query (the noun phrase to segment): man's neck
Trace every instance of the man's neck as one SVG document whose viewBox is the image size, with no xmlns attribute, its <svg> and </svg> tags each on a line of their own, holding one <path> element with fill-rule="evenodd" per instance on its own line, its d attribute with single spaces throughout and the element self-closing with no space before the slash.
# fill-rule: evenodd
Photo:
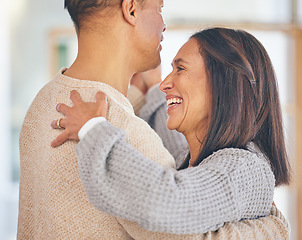
<svg viewBox="0 0 302 240">
<path fill-rule="evenodd" d="M 132 58 L 131 54 L 127 52 L 127 46 L 121 41 L 119 41 L 111 37 L 104 37 L 96 39 L 92 36 L 85 36 L 85 38 L 79 38 L 79 49 L 77 58 L 71 66 L 64 74 L 65 75 L 82 80 L 98 81 L 109 85 L 116 89 L 126 96 L 130 79 L 135 72 L 134 63 L 132 63 Z"/>
</svg>

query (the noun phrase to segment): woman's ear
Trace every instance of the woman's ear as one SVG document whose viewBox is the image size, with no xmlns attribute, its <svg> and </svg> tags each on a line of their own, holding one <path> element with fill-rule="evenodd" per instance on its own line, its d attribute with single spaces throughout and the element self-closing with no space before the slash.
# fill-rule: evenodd
<svg viewBox="0 0 302 240">
<path fill-rule="evenodd" d="M 123 0 L 122 5 L 122 9 L 123 15 L 126 21 L 130 24 L 134 26 L 135 24 L 136 26 L 137 16 L 137 9 L 138 5 L 137 0 Z"/>
</svg>

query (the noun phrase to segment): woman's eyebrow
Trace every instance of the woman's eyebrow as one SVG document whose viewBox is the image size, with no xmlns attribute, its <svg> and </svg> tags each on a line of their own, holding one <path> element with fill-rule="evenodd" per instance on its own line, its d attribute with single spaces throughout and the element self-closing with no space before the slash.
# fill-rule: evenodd
<svg viewBox="0 0 302 240">
<path fill-rule="evenodd" d="M 177 58 L 179 59 L 175 59 L 172 64 L 173 65 L 174 64 L 175 65 L 181 63 L 187 63 L 188 65 L 188 62 L 181 58 Z"/>
</svg>

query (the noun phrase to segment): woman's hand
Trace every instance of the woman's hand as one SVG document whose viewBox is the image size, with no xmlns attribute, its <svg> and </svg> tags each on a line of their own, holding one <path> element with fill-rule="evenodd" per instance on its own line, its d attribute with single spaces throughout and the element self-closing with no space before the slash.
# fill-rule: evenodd
<svg viewBox="0 0 302 240">
<path fill-rule="evenodd" d="M 54 120 L 51 124 L 51 128 L 58 129 L 63 128 L 65 129 L 51 144 L 52 147 L 57 147 L 64 143 L 67 140 L 79 140 L 78 133 L 87 121 L 95 117 L 106 117 L 108 108 L 107 96 L 101 92 L 97 92 L 96 97 L 96 103 L 90 102 L 83 102 L 79 94 L 76 90 L 72 90 L 70 94 L 70 98 L 74 106 L 70 107 L 60 102 L 56 107 L 57 111 L 63 114 L 65 117 L 58 120 Z"/>
<path fill-rule="evenodd" d="M 162 81 L 161 76 L 161 66 L 158 66 L 157 68 L 143 72 L 141 72 L 134 74 L 130 82 L 130 84 L 135 86 L 144 94 L 146 94 L 150 88 L 157 84 L 158 84 Z"/>
</svg>

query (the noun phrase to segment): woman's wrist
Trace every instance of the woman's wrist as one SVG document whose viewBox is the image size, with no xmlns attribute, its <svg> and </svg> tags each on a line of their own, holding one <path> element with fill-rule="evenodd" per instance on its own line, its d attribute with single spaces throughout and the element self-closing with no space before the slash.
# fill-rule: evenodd
<svg viewBox="0 0 302 240">
<path fill-rule="evenodd" d="M 87 121 L 79 131 L 78 134 L 79 139 L 82 140 L 85 136 L 97 123 L 101 123 L 102 122 L 107 121 L 105 117 L 96 117 L 94 118 L 93 118 Z"/>
</svg>

